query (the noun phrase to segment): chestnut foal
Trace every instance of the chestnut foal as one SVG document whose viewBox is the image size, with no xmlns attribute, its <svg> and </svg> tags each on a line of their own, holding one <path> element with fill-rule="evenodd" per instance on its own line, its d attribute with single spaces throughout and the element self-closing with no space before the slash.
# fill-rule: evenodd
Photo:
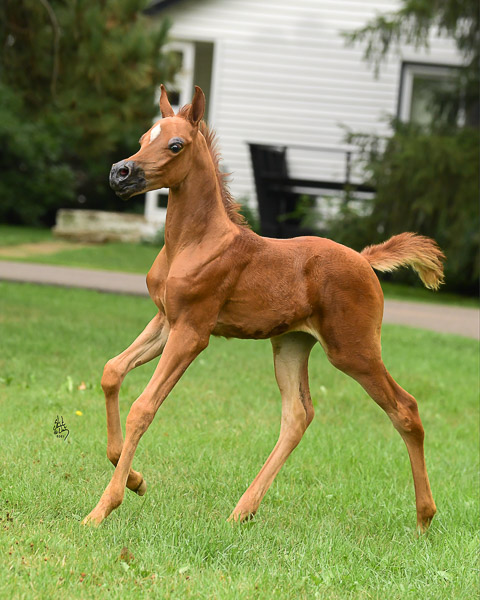
<svg viewBox="0 0 480 600">
<path fill-rule="evenodd" d="M 405 442 L 411 462 L 415 490 L 418 528 L 424 532 L 436 512 L 425 465 L 423 445 L 424 434 L 415 399 L 398 385 L 384 367 L 381 356 L 380 335 L 383 312 L 383 294 L 372 267 L 385 272 L 407 264 L 415 269 L 427 287 L 437 288 L 443 279 L 442 262 L 444 257 L 433 240 L 409 233 L 400 234 L 382 244 L 369 247 L 360 253 L 330 240 L 314 237 L 280 240 L 260 237 L 247 228 L 221 176 L 214 137 L 202 121 L 206 98 L 197 86 L 192 103 L 175 115 L 162 85 L 160 104 L 162 119 L 141 137 L 141 149 L 129 158 L 112 166 L 110 184 L 124 199 L 144 191 L 170 187 L 164 245 L 147 276 L 148 291 L 159 311 L 131 346 L 106 364 L 102 381 L 106 402 L 108 438 L 107 457 L 117 467 L 99 502 L 82 523 L 99 524 L 123 501 L 125 486 L 142 496 L 147 488 L 142 475 L 131 468 L 135 450 L 162 403 L 192 361 L 207 347 L 211 335 L 252 339 L 271 338 L 276 376 L 283 403 L 279 441 L 253 482 L 240 499 L 230 518 L 238 521 L 254 516 L 269 486 L 313 419 L 314 412 L 309 391 L 307 365 L 311 348 L 319 341 L 332 364 L 358 381 L 389 417 Z M 127 372 L 161 355 L 160 361 L 147 387 L 132 405 L 127 418 L 124 443 L 119 414 L 119 389 Z"/>
</svg>

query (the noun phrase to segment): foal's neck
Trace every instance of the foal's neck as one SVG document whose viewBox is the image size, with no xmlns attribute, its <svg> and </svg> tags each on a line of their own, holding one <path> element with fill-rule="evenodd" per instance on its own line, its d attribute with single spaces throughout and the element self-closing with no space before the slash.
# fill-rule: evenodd
<svg viewBox="0 0 480 600">
<path fill-rule="evenodd" d="M 198 133 L 192 149 L 192 164 L 187 176 L 179 186 L 170 189 L 165 230 L 165 244 L 168 261 L 172 260 L 174 256 L 187 247 L 198 245 L 204 242 L 215 245 L 237 229 L 226 213 L 215 168 L 203 135 Z"/>
</svg>

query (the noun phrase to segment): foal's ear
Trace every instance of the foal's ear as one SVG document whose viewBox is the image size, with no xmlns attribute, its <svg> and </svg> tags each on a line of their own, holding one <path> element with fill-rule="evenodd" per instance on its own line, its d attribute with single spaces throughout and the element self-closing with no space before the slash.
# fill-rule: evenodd
<svg viewBox="0 0 480 600">
<path fill-rule="evenodd" d="M 167 96 L 167 92 L 163 84 L 161 84 L 161 88 L 160 105 L 161 113 L 163 118 L 167 117 L 171 117 L 176 116 L 170 104 Z"/>
<path fill-rule="evenodd" d="M 195 92 L 190 109 L 187 116 L 188 120 L 195 126 L 197 126 L 201 120 L 204 114 L 205 108 L 205 96 L 201 88 L 195 85 Z"/>
</svg>

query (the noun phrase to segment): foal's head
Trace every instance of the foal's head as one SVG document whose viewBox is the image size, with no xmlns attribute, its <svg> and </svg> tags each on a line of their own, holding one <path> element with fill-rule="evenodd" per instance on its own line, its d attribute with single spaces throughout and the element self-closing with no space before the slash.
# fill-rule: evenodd
<svg viewBox="0 0 480 600">
<path fill-rule="evenodd" d="M 205 96 L 199 87 L 195 85 L 195 93 L 191 106 L 186 110 L 182 110 L 176 116 L 169 102 L 166 91 L 162 84 L 161 89 L 160 105 L 161 113 L 163 118 L 152 126 L 140 139 L 141 148 L 137 153 L 128 158 L 113 165 L 110 174 L 110 184 L 113 190 L 123 199 L 127 199 L 137 194 L 164 187 L 172 188 L 178 185 L 185 179 L 190 167 L 192 155 L 192 146 L 198 132 L 198 126 L 203 116 L 205 107 Z"/>
</svg>

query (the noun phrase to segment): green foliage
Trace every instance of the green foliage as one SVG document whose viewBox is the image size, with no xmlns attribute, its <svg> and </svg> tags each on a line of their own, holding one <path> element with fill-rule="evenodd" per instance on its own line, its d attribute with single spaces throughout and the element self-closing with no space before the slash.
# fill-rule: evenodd
<svg viewBox="0 0 480 600">
<path fill-rule="evenodd" d="M 340 218 L 330 224 L 331 236 L 344 243 L 360 248 L 368 244 L 382 241 L 392 235 L 405 231 L 413 231 L 435 238 L 447 256 L 446 271 L 446 283 L 449 288 L 474 292 L 479 272 L 479 262 L 480 232 L 478 226 L 478 202 L 479 194 L 478 175 L 479 153 L 479 133 L 472 129 L 462 129 L 448 133 L 423 131 L 415 125 L 392 122 L 392 136 L 381 139 L 374 135 L 352 134 L 349 138 L 349 142 L 357 144 L 367 182 L 376 188 L 376 196 L 371 202 L 371 210 L 363 218 L 346 205 Z"/>
<path fill-rule="evenodd" d="M 248 203 L 248 197 L 244 197 L 239 199 L 240 207 L 240 212 L 244 217 L 252 230 L 260 235 L 260 223 L 258 215 L 250 206 Z"/>
<path fill-rule="evenodd" d="M 417 48 L 429 46 L 429 35 L 433 30 L 439 35 L 446 35 L 455 40 L 457 47 L 464 57 L 465 63 L 474 73 L 478 68 L 478 63 L 480 47 L 480 14 L 477 0 L 408 0 L 402 0 L 399 10 L 393 13 L 383 15 L 379 15 L 362 28 L 351 32 L 344 32 L 345 39 L 352 44 L 361 42 L 365 44 L 364 58 L 375 66 L 378 71 L 381 63 L 393 47 L 399 52 L 402 44 L 410 44 Z"/>
<path fill-rule="evenodd" d="M 478 175 L 479 153 L 479 59 L 480 37 L 478 1 L 403 0 L 398 12 L 378 16 L 361 29 L 345 34 L 348 43 L 364 43 L 364 58 L 378 70 L 381 62 L 392 49 L 406 43 L 418 47 L 428 47 L 431 33 L 451 36 L 465 62 L 449 89 L 442 90 L 439 97 L 432 98 L 431 125 L 422 127 L 391 121 L 391 137 L 386 138 L 355 132 L 348 135 L 349 141 L 358 145 L 364 177 L 377 191 L 367 216 L 361 218 L 347 203 L 338 219 L 330 225 L 331 236 L 357 248 L 409 229 L 435 238 L 447 255 L 446 280 L 448 288 L 476 293 L 479 270 L 479 249 L 478 208 L 479 188 Z M 464 113 L 464 126 L 460 128 L 459 109 L 461 105 Z"/>
<path fill-rule="evenodd" d="M 9 124 L 2 118 L 2 139 L 18 138 L 6 145 L 2 143 L 2 154 L 13 170 L 9 177 L 9 198 L 15 194 L 22 197 L 22 206 L 13 214 L 10 199 L 8 212 L 0 210 L 0 219 L 14 218 L 18 221 L 31 223 L 51 219 L 51 209 L 63 206 L 76 206 L 125 209 L 108 188 L 108 173 L 112 163 L 131 154 L 137 143 L 139 134 L 149 127 L 157 109 L 153 102 L 155 86 L 171 77 L 171 59 L 159 52 L 165 41 L 168 27 L 165 22 L 157 24 L 141 14 L 146 0 L 82 0 L 74 3 L 63 0 L 7 0 L 2 5 L 0 39 L 2 48 L 0 55 L 2 89 L 10 100 L 2 103 L 2 117 L 9 117 Z M 31 181 L 27 192 L 23 186 L 26 173 Z M 2 196 L 6 193 L 4 184 L 0 190 Z M 33 207 L 30 215 L 27 206 Z"/>
<path fill-rule="evenodd" d="M 148 246 L 153 247 L 159 250 L 164 246 L 165 242 L 165 227 L 161 225 L 158 229 L 152 239 L 146 239 L 142 241 L 142 246 Z"/>
<path fill-rule="evenodd" d="M 61 139 L 45 122 L 35 123 L 28 119 L 20 98 L 10 89 L 0 82 L 0 219 L 9 222 L 19 222 L 30 225 L 37 225 L 49 210 L 70 203 L 74 196 L 74 173 L 71 167 L 63 161 Z"/>
<path fill-rule="evenodd" d="M 382 62 L 393 49 L 400 55 L 402 45 L 409 44 L 416 48 L 429 47 L 429 37 L 432 32 L 452 38 L 463 58 L 463 67 L 459 72 L 456 89 L 452 90 L 450 104 L 457 102 L 460 90 L 467 122 L 479 126 L 479 99 L 480 29 L 480 13 L 477 0 L 402 0 L 400 9 L 394 13 L 379 15 L 362 28 L 343 34 L 348 44 L 362 43 L 364 47 L 364 59 L 372 65 L 377 76 Z"/>
</svg>

